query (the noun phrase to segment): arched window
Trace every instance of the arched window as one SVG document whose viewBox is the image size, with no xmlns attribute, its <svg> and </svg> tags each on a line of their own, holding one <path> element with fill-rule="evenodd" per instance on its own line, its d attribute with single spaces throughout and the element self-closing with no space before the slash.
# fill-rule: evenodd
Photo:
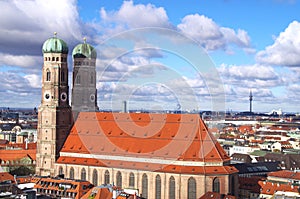
<svg viewBox="0 0 300 199">
<path fill-rule="evenodd" d="M 108 170 L 106 170 L 104 176 L 104 184 L 109 184 L 110 182 L 110 174 Z"/>
<path fill-rule="evenodd" d="M 90 84 L 93 84 L 94 82 L 94 74 L 92 72 L 90 75 Z"/>
<path fill-rule="evenodd" d="M 61 71 L 61 82 L 65 82 L 65 72 L 63 71 Z"/>
<path fill-rule="evenodd" d="M 59 61 L 59 57 L 56 57 L 56 61 Z"/>
<path fill-rule="evenodd" d="M 62 166 L 60 166 L 59 169 L 59 175 L 62 175 L 64 173 L 63 170 Z"/>
<path fill-rule="evenodd" d="M 134 184 L 135 178 L 133 173 L 130 173 L 129 178 L 129 187 L 133 188 L 135 183 Z"/>
<path fill-rule="evenodd" d="M 161 179 L 160 175 L 156 175 L 155 182 L 155 199 L 161 199 Z"/>
<path fill-rule="evenodd" d="M 118 171 L 116 175 L 116 183 L 117 187 L 122 187 L 122 175 L 120 171 Z"/>
<path fill-rule="evenodd" d="M 143 174 L 142 179 L 142 197 L 147 198 L 148 198 L 148 179 L 146 174 Z"/>
<path fill-rule="evenodd" d="M 95 186 L 99 185 L 98 184 L 98 173 L 96 169 L 93 170 L 92 178 L 92 182 L 94 185 Z"/>
<path fill-rule="evenodd" d="M 47 68 L 46 75 L 46 81 L 51 81 L 51 73 Z"/>
<path fill-rule="evenodd" d="M 55 57 L 52 57 L 52 61 L 55 61 Z"/>
<path fill-rule="evenodd" d="M 220 193 L 220 182 L 218 178 L 214 178 L 213 183 L 213 190 L 212 188 L 213 192 Z"/>
<path fill-rule="evenodd" d="M 175 199 L 175 179 L 172 175 L 169 180 L 169 199 Z"/>
<path fill-rule="evenodd" d="M 196 199 L 196 180 L 192 177 L 191 176 L 188 180 L 188 199 Z"/>
<path fill-rule="evenodd" d="M 81 180 L 86 180 L 86 170 L 83 168 L 82 167 L 81 174 Z"/>
<path fill-rule="evenodd" d="M 71 167 L 69 173 L 69 177 L 70 179 L 74 179 L 74 169 L 75 168 Z"/>
<path fill-rule="evenodd" d="M 78 75 L 77 74 L 76 79 L 75 83 L 77 84 L 80 84 L 81 80 L 80 79 L 80 75 Z"/>
</svg>

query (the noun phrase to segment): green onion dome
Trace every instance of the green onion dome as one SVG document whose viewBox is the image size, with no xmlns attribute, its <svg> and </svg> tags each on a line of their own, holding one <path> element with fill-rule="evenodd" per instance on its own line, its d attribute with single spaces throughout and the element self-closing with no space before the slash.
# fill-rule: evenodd
<svg viewBox="0 0 300 199">
<path fill-rule="evenodd" d="M 44 43 L 42 49 L 44 54 L 45 53 L 59 53 L 68 54 L 68 48 L 67 44 L 63 40 L 56 37 L 56 33 L 54 33 L 54 37 L 47 39 Z"/>
<path fill-rule="evenodd" d="M 94 47 L 89 44 L 86 43 L 84 38 L 84 43 L 82 44 L 78 44 L 73 50 L 72 54 L 73 58 L 89 58 L 96 59 L 97 55 L 97 53 Z"/>
</svg>

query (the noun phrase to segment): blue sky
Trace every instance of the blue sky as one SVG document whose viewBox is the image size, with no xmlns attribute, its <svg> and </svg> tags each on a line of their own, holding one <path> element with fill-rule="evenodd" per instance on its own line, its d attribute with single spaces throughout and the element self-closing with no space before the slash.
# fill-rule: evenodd
<svg viewBox="0 0 300 199">
<path fill-rule="evenodd" d="M 274 109 L 281 109 L 285 112 L 300 112 L 300 69 L 300 2 L 295 0 L 255 0 L 239 1 L 235 0 L 165 1 L 141 1 L 56 0 L 50 1 L 40 0 L 2 0 L 0 5 L 3 10 L 0 14 L 0 73 L 2 77 L 0 84 L 0 106 L 15 107 L 36 107 L 40 105 L 42 56 L 41 49 L 43 42 L 57 32 L 59 37 L 68 43 L 70 52 L 86 36 L 88 42 L 97 48 L 98 56 L 97 62 L 98 80 L 98 104 L 101 109 L 119 109 L 124 99 L 129 101 L 129 106 L 133 109 L 178 109 L 178 103 L 183 110 L 199 109 L 203 110 L 214 109 L 245 111 L 249 110 L 249 89 L 254 93 L 253 110 L 257 112 L 268 112 Z M 69 55 L 70 76 L 72 69 L 72 59 Z"/>
</svg>

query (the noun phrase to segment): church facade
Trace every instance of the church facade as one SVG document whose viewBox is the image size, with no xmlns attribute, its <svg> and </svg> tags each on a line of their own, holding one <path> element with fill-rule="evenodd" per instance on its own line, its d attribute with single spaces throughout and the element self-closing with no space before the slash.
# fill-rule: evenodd
<svg viewBox="0 0 300 199">
<path fill-rule="evenodd" d="M 42 98 L 39 110 L 37 162 L 36 174 L 56 176 L 63 173 L 66 178 L 88 180 L 95 185 L 108 184 L 113 184 L 121 188 L 137 189 L 143 197 L 152 199 L 182 198 L 195 199 L 210 191 L 233 195 L 237 195 L 237 169 L 229 165 L 230 158 L 209 131 L 199 115 L 195 114 L 174 114 L 140 113 L 99 112 L 97 104 L 96 77 L 96 53 L 92 46 L 85 43 L 75 47 L 72 54 L 73 58 L 73 71 L 72 108 L 69 105 L 68 87 L 67 80 L 68 69 L 66 60 L 68 49 L 66 43 L 55 36 L 47 40 L 43 46 L 44 61 L 43 72 Z M 73 109 L 76 114 L 71 114 Z M 85 81 L 85 85 L 80 84 Z"/>
</svg>

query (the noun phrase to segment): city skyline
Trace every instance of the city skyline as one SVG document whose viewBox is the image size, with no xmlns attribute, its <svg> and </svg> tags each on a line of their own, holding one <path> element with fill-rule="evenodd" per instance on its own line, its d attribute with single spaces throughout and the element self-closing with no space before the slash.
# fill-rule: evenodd
<svg viewBox="0 0 300 199">
<path fill-rule="evenodd" d="M 64 40 L 69 46 L 68 71 L 72 72 L 71 52 L 76 44 L 83 43 L 83 38 L 87 37 L 87 42 L 96 47 L 98 56 L 97 63 L 98 81 L 97 82 L 99 109 L 110 109 L 112 102 L 116 101 L 115 109 L 120 109 L 125 95 L 131 109 L 191 109 L 214 109 L 211 97 L 217 95 L 223 95 L 220 99 L 226 99 L 226 104 L 217 109 L 249 111 L 249 91 L 253 93 L 253 112 L 268 112 L 274 109 L 281 109 L 285 112 L 300 112 L 298 92 L 300 94 L 300 55 L 300 16 L 296 15 L 300 5 L 298 1 L 248 1 L 242 3 L 234 0 L 213 2 L 203 1 L 178 2 L 174 5 L 169 1 L 115 1 L 111 2 L 89 1 L 36 1 L 1 1 L 0 4 L 4 11 L 0 15 L 1 30 L 0 35 L 1 48 L 0 73 L 3 77 L 0 82 L 1 90 L 0 102 L 3 107 L 38 107 L 41 99 L 41 71 L 43 61 L 41 47 L 44 41 L 53 36 L 53 32 L 58 32 L 58 37 Z M 193 67 L 194 62 L 181 51 L 177 52 L 170 43 L 181 42 L 187 38 L 194 42 L 189 52 L 196 50 L 203 53 L 202 60 L 207 59 L 209 67 L 218 73 L 212 78 L 208 77 L 203 66 Z M 164 44 L 144 39 L 140 40 L 130 38 L 131 44 L 115 43 L 124 35 L 128 38 L 128 32 L 140 37 L 142 28 L 149 30 L 145 36 L 159 29 L 168 30 L 167 34 L 172 36 Z M 217 85 L 224 88 L 223 92 L 214 92 L 209 82 L 219 75 Z M 155 38 L 163 39 L 166 32 L 156 32 Z M 184 47 L 188 46 L 188 42 L 184 42 Z M 114 47 L 112 52 L 107 47 Z"/>
</svg>

